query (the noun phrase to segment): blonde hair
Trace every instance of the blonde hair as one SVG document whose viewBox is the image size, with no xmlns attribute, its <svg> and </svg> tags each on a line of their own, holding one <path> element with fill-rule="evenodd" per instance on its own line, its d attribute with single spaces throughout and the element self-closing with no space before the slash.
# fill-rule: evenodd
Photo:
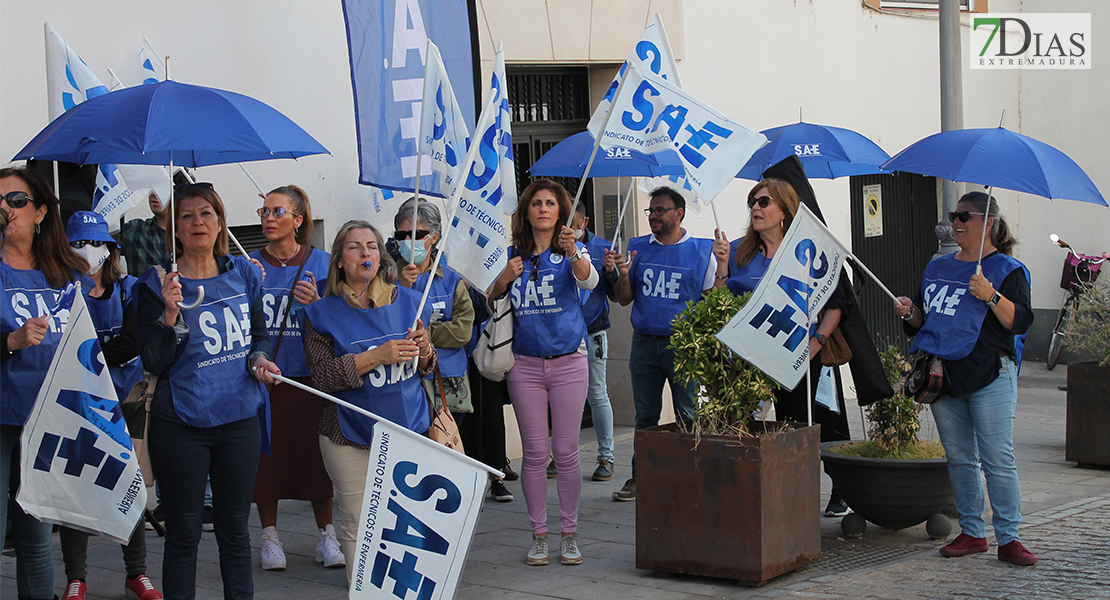
<svg viewBox="0 0 1110 600">
<path fill-rule="evenodd" d="M 782 224 L 784 231 L 788 230 L 797 211 L 800 202 L 796 192 L 790 184 L 783 180 L 771 178 L 762 180 L 753 187 L 749 193 L 748 198 L 751 199 L 753 194 L 762 188 L 767 188 L 773 202 L 784 212 L 784 220 Z M 740 266 L 747 265 L 755 256 L 758 251 L 766 250 L 762 238 L 754 229 L 754 224 L 750 221 L 745 235 L 738 245 L 735 256 L 735 265 Z"/>
<path fill-rule="evenodd" d="M 332 245 L 327 282 L 324 297 L 333 295 L 341 296 L 341 284 L 345 282 L 345 272 L 339 267 L 343 252 L 343 248 L 351 232 L 360 229 L 368 229 L 372 231 L 376 239 L 380 256 L 377 277 L 390 284 L 395 283 L 397 274 L 397 268 L 395 263 L 385 250 L 385 243 L 383 237 L 379 231 L 367 221 L 359 220 L 351 220 L 344 224 L 337 233 Z"/>
<path fill-rule="evenodd" d="M 171 216 L 174 226 L 165 228 L 165 247 L 167 252 L 173 252 L 176 247 L 176 254 L 182 254 L 184 250 L 180 241 L 174 237 L 178 226 L 183 201 L 192 198 L 201 198 L 211 205 L 218 218 L 219 228 L 213 249 L 213 256 L 227 256 L 229 240 L 227 229 L 225 207 L 219 195 L 209 184 L 201 185 L 195 184 L 174 192 L 174 211 Z"/>
</svg>

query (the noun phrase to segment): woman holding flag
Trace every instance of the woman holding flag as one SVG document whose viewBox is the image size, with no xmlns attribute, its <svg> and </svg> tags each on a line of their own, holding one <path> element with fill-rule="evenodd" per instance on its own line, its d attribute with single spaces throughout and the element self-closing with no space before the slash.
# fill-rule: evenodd
<svg viewBox="0 0 1110 600">
<path fill-rule="evenodd" d="M 315 428 L 322 402 L 318 397 L 291 386 L 278 386 L 270 390 L 271 454 L 260 456 L 253 498 L 258 510 L 262 531 L 261 561 L 263 570 L 285 570 L 287 561 L 277 530 L 278 502 L 281 498 L 311 501 L 318 532 L 315 560 L 328 568 L 344 566 L 344 561 L 333 526 L 332 484 L 324 467 Z M 263 207 L 257 210 L 268 245 L 249 255 L 265 264 L 266 276 L 262 286 L 263 304 L 269 336 L 274 348 L 274 361 L 285 376 L 310 385 L 302 335 L 304 307 L 316 302 L 324 292 L 330 255 L 311 246 L 313 224 L 309 199 L 304 190 L 294 185 L 277 187 L 266 196 Z"/>
<path fill-rule="evenodd" d="M 314 387 L 372 412 L 400 426 L 423 435 L 430 427 L 429 404 L 420 380 L 436 368 L 437 354 L 417 313 L 421 293 L 396 285 L 396 264 L 383 252 L 384 242 L 379 232 L 366 221 L 349 221 L 340 228 L 332 246 L 325 297 L 305 307 L 304 348 Z M 322 458 L 336 490 L 341 518 L 341 543 L 346 561 L 348 581 L 355 563 L 355 537 L 358 531 L 375 421 L 329 402 L 320 410 L 318 432 Z M 416 321 L 416 329 L 408 329 Z"/>
<path fill-rule="evenodd" d="M 201 533 L 206 480 L 211 480 L 214 530 L 219 549 L 224 598 L 233 599 L 254 598 L 248 518 L 262 438 L 258 415 L 266 397 L 262 383 L 273 383 L 272 373 L 281 373 L 272 360 L 262 299 L 262 272 L 246 259 L 227 257 L 228 239 L 223 201 L 210 184 L 192 184 L 175 191 L 172 218 L 174 226 L 167 230 L 166 249 L 176 246 L 179 270 L 152 268 L 140 280 L 137 315 L 140 329 L 140 354 L 144 367 L 158 378 L 152 402 L 149 446 L 154 472 L 173 474 L 160 480 L 161 498 L 167 520 L 163 566 L 163 590 L 168 599 L 190 599 L 196 596 L 196 562 Z M 187 292 L 192 301 L 202 284 L 206 293 L 202 306 L 187 310 L 180 308 Z"/>
<path fill-rule="evenodd" d="M 71 247 L 90 264 L 88 276 L 96 283 L 84 291 L 90 315 L 100 338 L 100 347 L 117 393 L 117 398 L 122 402 L 136 383 L 142 379 L 143 371 L 139 356 L 139 336 L 133 292 L 136 278 L 125 273 L 120 263 L 120 249 L 110 234 L 108 224 L 99 213 L 87 211 L 73 213 L 67 224 L 66 235 Z M 88 533 L 62 526 L 59 533 L 67 583 L 66 592 L 61 600 L 83 600 L 86 592 Z M 146 576 L 146 530 L 139 522 L 127 545 L 122 546 L 126 574 L 125 589 L 129 595 L 142 600 L 160 600 L 162 596 Z M 145 412 L 138 412 L 139 419 L 128 418 L 128 430 L 132 437 L 142 437 L 146 416 Z"/>
<path fill-rule="evenodd" d="M 10 220 L 4 231 L 0 270 L 0 283 L 3 287 L 5 303 L 0 312 L 0 418 L 0 477 L 3 485 L 0 500 L 0 539 L 6 533 L 7 514 L 10 507 L 16 554 L 17 588 L 20 598 L 54 599 L 52 527 L 25 513 L 15 501 L 20 479 L 21 448 L 20 443 L 23 428 L 43 383 L 68 319 L 68 308 L 55 308 L 65 287 L 78 279 L 91 288 L 92 283 L 84 277 L 89 264 L 69 247 L 59 212 L 59 202 L 43 179 L 27 168 L 0 168 L 0 207 Z"/>
<path fill-rule="evenodd" d="M 491 299 L 510 292 L 513 306 L 515 363 L 506 380 L 520 429 L 523 448 L 521 480 L 533 532 L 533 547 L 525 558 L 528 565 L 548 565 L 547 489 L 548 417 L 550 412 L 551 451 L 557 471 L 557 486 L 561 516 L 561 563 L 575 566 L 582 563 L 576 532 L 582 483 L 578 437 L 588 386 L 588 371 L 585 340 L 586 326 L 580 300 L 580 290 L 592 290 L 600 279 L 583 244 L 576 242 L 573 230 L 562 225 L 569 221 L 572 199 L 562 185 L 549 179 L 537 179 L 522 194 L 512 221 L 512 238 L 517 256 L 512 257 L 490 292 Z"/>
</svg>

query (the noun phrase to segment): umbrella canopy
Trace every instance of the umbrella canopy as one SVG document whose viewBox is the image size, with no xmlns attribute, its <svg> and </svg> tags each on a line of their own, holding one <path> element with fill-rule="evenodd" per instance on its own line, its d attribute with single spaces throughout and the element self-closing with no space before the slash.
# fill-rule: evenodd
<svg viewBox="0 0 1110 600">
<path fill-rule="evenodd" d="M 684 175 L 685 171 L 679 158 L 674 152 L 664 152 L 656 154 L 643 154 L 637 151 L 620 148 L 599 149 L 590 170 L 589 177 L 643 176 L 648 177 L 671 175 Z M 582 177 L 593 149 L 594 140 L 588 132 L 581 132 L 563 140 L 547 151 L 528 171 L 535 176 Z"/>
<path fill-rule="evenodd" d="M 1107 206 L 1107 202 L 1089 177 L 1071 158 L 1053 147 L 1030 137 L 999 127 L 995 128 L 952 130 L 932 135 L 912 144 L 880 167 L 885 171 L 905 171 L 957 181 L 1004 188 L 1050 198 L 1075 200 Z"/>
<path fill-rule="evenodd" d="M 801 122 L 761 131 L 768 138 L 769 143 L 756 152 L 738 173 L 736 177 L 757 181 L 761 180 L 766 169 L 791 155 L 799 157 L 808 178 L 832 179 L 844 176 L 875 174 L 880 173 L 878 166 L 890 159 L 889 155 L 867 137 L 848 129 Z"/>
<path fill-rule="evenodd" d="M 291 120 L 264 103 L 238 93 L 163 80 L 163 82 L 118 90 L 86 101 L 67 111 L 42 130 L 13 160 L 35 159 L 90 164 L 172 164 L 190 167 L 304 156 L 329 152 L 321 144 Z"/>
</svg>

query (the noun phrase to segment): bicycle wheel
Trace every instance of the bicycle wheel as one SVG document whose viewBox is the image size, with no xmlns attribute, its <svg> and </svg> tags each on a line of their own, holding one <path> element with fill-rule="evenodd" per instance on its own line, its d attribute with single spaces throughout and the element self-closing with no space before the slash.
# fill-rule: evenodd
<svg viewBox="0 0 1110 600">
<path fill-rule="evenodd" d="M 1076 299 L 1074 295 L 1070 295 L 1061 309 L 1056 323 L 1052 333 L 1046 366 L 1048 370 L 1054 369 L 1058 362 L 1064 341 L 1070 328 L 1071 317 Z"/>
</svg>

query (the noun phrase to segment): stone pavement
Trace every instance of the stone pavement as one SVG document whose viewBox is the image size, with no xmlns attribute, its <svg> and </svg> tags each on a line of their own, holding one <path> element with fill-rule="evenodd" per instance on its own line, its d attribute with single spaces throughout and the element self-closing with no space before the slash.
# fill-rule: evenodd
<svg viewBox="0 0 1110 600">
<path fill-rule="evenodd" d="M 512 503 L 498 503 L 486 499 L 457 599 L 518 598 L 612 599 L 617 598 L 877 598 L 903 600 L 911 598 L 1110 598 L 1110 471 L 1080 468 L 1064 460 L 1064 418 L 1066 369 L 1047 372 L 1042 364 L 1027 363 L 1021 375 L 1015 441 L 1025 520 L 1021 530 L 1023 542 L 1042 559 L 1035 567 L 1017 568 L 996 560 L 993 536 L 989 553 L 944 560 L 936 551 L 941 542 L 929 540 L 922 525 L 895 532 L 871 526 L 862 539 L 850 540 L 840 536 L 839 519 L 822 518 L 822 560 L 756 588 L 733 581 L 655 573 L 635 569 L 635 503 L 614 503 L 610 497 L 629 475 L 632 446 L 630 428 L 617 428 L 617 475 L 611 482 L 588 482 L 595 457 L 591 428 L 582 433 L 584 483 L 578 528 L 585 563 L 574 567 L 559 565 L 557 545 L 552 547 L 552 563 L 545 567 L 528 567 L 522 559 L 530 546 L 530 528 L 518 481 L 506 484 L 517 497 Z M 310 506 L 305 502 L 282 502 L 279 526 L 290 566 L 285 572 L 261 572 L 256 548 L 255 597 L 265 600 L 346 598 L 344 571 L 326 570 L 314 563 L 315 533 Z M 122 598 L 123 567 L 119 547 L 94 537 L 89 551 L 89 599 Z M 214 536 L 204 534 L 198 568 L 198 599 L 222 598 Z M 148 572 L 156 583 L 161 580 L 161 539 L 149 532 Z M 3 557 L 0 597 L 15 598 L 14 559 Z M 554 538 L 558 532 L 558 504 L 552 480 L 549 493 L 549 520 Z M 854 437 L 862 437 L 862 424 L 857 406 L 849 404 Z M 55 562 L 59 592 L 64 585 L 60 551 Z M 926 418 L 923 437 L 935 437 L 935 430 Z M 257 518 L 252 516 L 252 537 L 260 539 Z M 823 494 L 828 494 L 829 480 L 823 477 Z"/>
</svg>

